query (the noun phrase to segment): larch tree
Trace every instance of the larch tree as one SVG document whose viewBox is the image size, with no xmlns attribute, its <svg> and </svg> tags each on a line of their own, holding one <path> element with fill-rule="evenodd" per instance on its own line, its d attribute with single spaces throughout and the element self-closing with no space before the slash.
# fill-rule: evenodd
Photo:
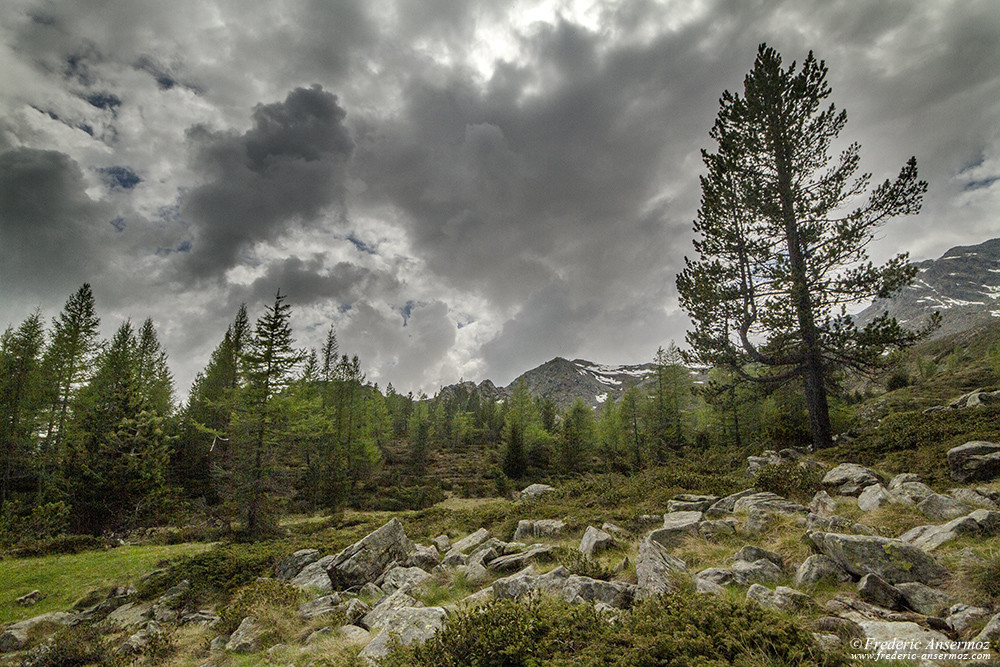
<svg viewBox="0 0 1000 667">
<path fill-rule="evenodd" d="M 710 137 L 718 144 L 716 152 L 702 151 L 707 173 L 701 177 L 702 198 L 695 225 L 697 259 L 686 259 L 686 267 L 676 279 L 681 303 L 695 325 L 686 337 L 694 359 L 704 365 L 729 369 L 747 380 L 780 383 L 800 378 L 808 408 L 813 445 L 824 448 L 833 442 L 828 402 L 832 373 L 838 370 L 868 371 L 880 365 L 884 351 L 916 343 L 921 333 L 908 331 L 886 315 L 859 329 L 845 309 L 848 305 L 892 296 L 913 280 L 916 271 L 903 252 L 879 267 L 869 261 L 867 250 L 878 229 L 892 217 L 918 213 L 927 184 L 918 179 L 915 157 L 908 160 L 897 177 L 869 190 L 870 174 L 858 174 L 860 146 L 853 142 L 834 157 L 830 149 L 847 122 L 846 113 L 825 102 L 830 94 L 826 65 L 810 53 L 797 71 L 795 63 L 785 68 L 777 51 L 761 44 L 752 70 L 745 78 L 743 95 L 725 91 Z"/>
<path fill-rule="evenodd" d="M 0 510 L 13 493 L 15 478 L 28 479 L 29 475 L 30 448 L 38 417 L 42 377 L 40 368 L 41 354 L 44 342 L 44 327 L 40 313 L 36 311 L 16 329 L 8 329 L 0 339 Z"/>
</svg>

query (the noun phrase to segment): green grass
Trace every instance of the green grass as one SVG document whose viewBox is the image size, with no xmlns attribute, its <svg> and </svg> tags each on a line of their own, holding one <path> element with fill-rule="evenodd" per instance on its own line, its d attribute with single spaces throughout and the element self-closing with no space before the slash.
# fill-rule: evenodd
<svg viewBox="0 0 1000 667">
<path fill-rule="evenodd" d="M 125 546 L 114 549 L 19 559 L 7 559 L 0 561 L 0 624 L 7 624 L 52 611 L 66 611 L 76 601 L 92 590 L 135 582 L 140 576 L 156 568 L 159 561 L 201 552 L 211 548 L 211 543 L 188 543 L 176 545 Z M 31 607 L 21 607 L 14 601 L 19 597 L 36 589 L 40 590 L 46 597 Z"/>
</svg>

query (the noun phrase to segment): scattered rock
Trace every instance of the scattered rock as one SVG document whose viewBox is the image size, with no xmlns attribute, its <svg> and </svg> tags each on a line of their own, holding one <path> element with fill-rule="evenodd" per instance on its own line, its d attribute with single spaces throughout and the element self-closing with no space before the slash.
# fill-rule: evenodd
<svg viewBox="0 0 1000 667">
<path fill-rule="evenodd" d="M 332 583 L 327 570 L 335 561 L 335 556 L 328 555 L 304 566 L 301 571 L 290 580 L 291 584 L 299 589 L 321 593 L 330 593 L 333 589 Z"/>
<path fill-rule="evenodd" d="M 1000 510 L 1000 504 L 976 490 L 965 488 L 954 488 L 949 491 L 949 495 L 958 501 L 972 506 L 994 510 Z"/>
<path fill-rule="evenodd" d="M 932 584 L 947 577 L 949 572 L 923 550 L 899 540 L 873 536 L 848 535 L 815 531 L 807 533 L 807 538 L 819 552 L 828 556 L 857 578 L 870 573 L 876 574 L 891 584 L 911 581 Z"/>
<path fill-rule="evenodd" d="M 142 652 L 154 638 L 158 637 L 162 634 L 162 630 L 159 624 L 155 621 L 150 621 L 143 627 L 126 639 L 118 649 L 120 653 L 136 654 Z"/>
<path fill-rule="evenodd" d="M 918 582 L 903 582 L 895 585 L 896 589 L 902 593 L 907 607 L 926 616 L 937 616 L 951 603 L 951 598 L 947 593 Z"/>
<path fill-rule="evenodd" d="M 712 540 L 722 536 L 728 536 L 735 535 L 736 531 L 737 521 L 733 516 L 722 520 L 714 520 L 702 521 L 698 526 L 698 533 L 704 538 Z"/>
<path fill-rule="evenodd" d="M 822 480 L 822 485 L 835 489 L 836 495 L 858 496 L 866 487 L 879 483 L 879 477 L 869 469 L 853 463 L 843 463 L 828 471 Z"/>
<path fill-rule="evenodd" d="M 941 525 L 926 525 L 914 527 L 899 537 L 902 541 L 929 552 L 944 544 L 953 540 L 964 534 L 973 534 L 979 532 L 979 527 L 975 520 L 967 516 L 958 518 Z"/>
<path fill-rule="evenodd" d="M 637 597 L 642 598 L 674 591 L 676 587 L 676 578 L 689 575 L 685 562 L 671 554 L 665 546 L 653 539 L 652 534 L 641 540 L 636 561 L 636 571 L 638 582 Z"/>
<path fill-rule="evenodd" d="M 385 597 L 376 605 L 361 619 L 359 624 L 368 630 L 373 631 L 381 627 L 389 616 L 396 610 L 404 608 L 421 606 L 418 601 L 403 591 L 397 591 L 392 594 Z"/>
<path fill-rule="evenodd" d="M 390 646 L 390 639 L 394 639 L 400 645 L 406 646 L 416 643 L 422 643 L 429 639 L 440 629 L 444 627 L 447 615 L 446 611 L 440 607 L 407 607 L 394 610 L 384 620 L 381 632 L 364 647 L 358 656 L 370 664 L 375 664 L 388 653 Z"/>
<path fill-rule="evenodd" d="M 719 500 L 719 496 L 705 495 L 679 494 L 667 503 L 667 508 L 668 512 L 688 511 L 698 511 L 703 512 Z"/>
<path fill-rule="evenodd" d="M 796 573 L 794 581 L 796 586 L 803 586 L 814 585 L 822 581 L 848 582 L 852 580 L 851 575 L 833 559 L 823 554 L 815 554 L 808 557 L 799 567 Z"/>
<path fill-rule="evenodd" d="M 902 473 L 893 477 L 888 485 L 888 489 L 892 491 L 899 487 L 902 484 L 906 482 L 921 482 L 921 477 L 914 473 Z"/>
<path fill-rule="evenodd" d="M 762 559 L 767 560 L 777 566 L 779 570 L 783 570 L 785 566 L 783 558 L 775 552 L 763 549 L 759 547 L 751 545 L 744 545 L 734 556 L 729 559 L 730 562 L 744 561 L 749 562 L 754 562 Z"/>
<path fill-rule="evenodd" d="M 678 546 L 685 536 L 694 535 L 698 533 L 698 526 L 702 519 L 703 515 L 701 511 L 686 511 L 684 512 L 673 512 L 664 515 L 664 522 L 662 528 L 651 533 L 650 537 L 664 546 L 670 548 Z"/>
<path fill-rule="evenodd" d="M 865 574 L 858 583 L 858 591 L 861 598 L 869 603 L 893 610 L 903 610 L 906 606 L 906 599 L 903 593 L 877 575 L 873 574 Z"/>
<path fill-rule="evenodd" d="M 995 443 L 983 441 L 971 441 L 947 451 L 947 460 L 952 479 L 960 482 L 977 481 L 988 481 L 1000 474 L 1000 443 Z"/>
<path fill-rule="evenodd" d="M 443 534 L 434 538 L 432 541 L 439 553 L 447 553 L 451 547 L 451 542 L 449 536 L 445 534 Z"/>
<path fill-rule="evenodd" d="M 1000 641 L 1000 614 L 995 614 L 988 622 L 981 632 L 972 640 L 978 642 L 990 642 L 991 648 L 995 649 Z"/>
<path fill-rule="evenodd" d="M 934 495 L 934 491 L 930 487 L 923 483 L 918 481 L 904 481 L 894 488 L 889 490 L 895 497 L 907 504 L 917 504 L 924 500 L 928 497 Z"/>
<path fill-rule="evenodd" d="M 951 497 L 939 494 L 932 494 L 917 504 L 916 509 L 933 521 L 947 521 L 967 515 L 973 508 L 965 504 L 958 501 Z"/>
<path fill-rule="evenodd" d="M 865 488 L 858 496 L 858 505 L 861 510 L 867 512 L 876 510 L 883 506 L 894 502 L 898 502 L 897 498 L 888 491 L 880 484 L 873 484 Z"/>
<path fill-rule="evenodd" d="M 480 529 L 469 535 L 453 543 L 448 553 L 456 552 L 464 554 L 486 542 L 490 537 L 489 531 L 484 528 Z"/>
<path fill-rule="evenodd" d="M 601 529 L 602 530 L 612 535 L 620 537 L 627 537 L 629 532 L 613 523 L 606 522 L 602 524 Z"/>
<path fill-rule="evenodd" d="M 545 484 L 535 483 L 537 484 L 532 484 L 520 491 L 518 498 L 520 500 L 533 500 L 541 496 L 541 495 L 555 491 L 554 487 Z"/>
<path fill-rule="evenodd" d="M 736 560 L 731 566 L 735 581 L 742 586 L 748 586 L 754 583 L 768 582 L 772 583 L 781 579 L 783 575 L 781 568 L 765 557 L 754 561 Z"/>
<path fill-rule="evenodd" d="M 337 555 L 327 569 L 332 586 L 336 591 L 357 586 L 376 580 L 393 562 L 400 563 L 405 562 L 413 549 L 412 543 L 407 539 L 402 525 L 398 519 L 394 518 L 358 542 L 348 547 Z"/>
<path fill-rule="evenodd" d="M 826 491 L 822 490 L 815 494 L 809 506 L 809 510 L 814 513 L 821 516 L 829 516 L 833 514 L 837 511 L 837 503 Z"/>
<path fill-rule="evenodd" d="M 599 552 L 615 546 L 616 543 L 613 537 L 608 533 L 592 526 L 588 526 L 581 540 L 579 547 L 579 551 L 587 557 L 592 557 Z"/>
<path fill-rule="evenodd" d="M 825 616 L 818 619 L 813 623 L 816 630 L 833 634 L 837 636 L 844 641 L 849 641 L 852 639 L 864 639 L 864 631 L 858 623 L 838 616 Z"/>
<path fill-rule="evenodd" d="M 283 581 L 290 581 L 296 577 L 302 570 L 307 565 L 321 559 L 322 553 L 315 549 L 302 549 L 282 558 L 276 565 L 274 570 L 276 578 Z"/>
<path fill-rule="evenodd" d="M 435 545 L 416 545 L 412 553 L 404 564 L 409 567 L 417 567 L 426 571 L 430 571 L 441 562 L 442 558 L 440 553 Z"/>
<path fill-rule="evenodd" d="M 951 641 L 947 636 L 939 632 L 925 628 L 912 621 L 893 621 L 863 620 L 858 622 L 868 639 L 878 642 L 890 642 L 894 640 L 900 642 L 920 642 L 909 645 L 928 646 L 930 642 L 947 642 Z"/>
<path fill-rule="evenodd" d="M 381 587 L 386 593 L 390 594 L 398 590 L 402 590 L 408 592 L 432 576 L 425 571 L 417 567 L 394 567 L 386 572 Z"/>
<path fill-rule="evenodd" d="M 225 646 L 226 652 L 239 653 L 252 653 L 261 650 L 261 642 L 265 633 L 265 629 L 263 629 L 254 617 L 248 616 L 243 619 L 237 629 L 230 637 Z"/>
<path fill-rule="evenodd" d="M 561 536 L 562 530 L 565 526 L 564 522 L 560 520 L 547 519 L 543 520 L 520 520 L 513 536 L 514 541 L 523 540 L 529 538 L 550 538 L 557 539 Z"/>
<path fill-rule="evenodd" d="M 40 590 L 36 589 L 20 597 L 15 600 L 16 604 L 23 607 L 32 606 L 45 597 Z"/>
<path fill-rule="evenodd" d="M 20 650 L 27 646 L 29 634 L 34 634 L 39 629 L 48 626 L 68 626 L 75 625 L 78 621 L 78 614 L 67 612 L 50 612 L 9 625 L 0 636 L 0 653 L 10 652 Z"/>
<path fill-rule="evenodd" d="M 769 492 L 759 492 L 740 497 L 734 504 L 734 512 L 748 511 L 754 508 L 784 514 L 808 514 L 808 509 L 802 505 L 788 500 L 776 494 Z"/>
<path fill-rule="evenodd" d="M 488 563 L 488 567 L 494 571 L 503 572 L 511 572 L 519 570 L 523 568 L 541 554 L 551 551 L 555 547 L 537 544 L 530 546 L 525 552 L 501 556 L 492 560 Z"/>
<path fill-rule="evenodd" d="M 755 507 L 751 507 L 749 511 L 743 527 L 743 531 L 746 535 L 753 536 L 763 533 L 767 528 L 771 519 L 770 513 L 762 509 Z"/>
<path fill-rule="evenodd" d="M 774 608 L 789 613 L 797 613 L 818 607 L 816 603 L 810 596 L 789 587 L 779 586 L 773 590 L 758 584 L 752 584 L 747 592 L 746 599 L 757 603 L 765 607 Z"/>
<path fill-rule="evenodd" d="M 141 602 L 130 602 L 119 607 L 109 614 L 106 620 L 111 623 L 123 628 L 129 628 L 141 625 L 152 618 L 153 613 L 152 604 Z"/>
<path fill-rule="evenodd" d="M 368 615 L 371 611 L 371 607 L 361 600 L 356 598 L 352 598 L 343 605 L 344 618 L 346 623 L 356 625 L 360 623 L 364 617 Z"/>
<path fill-rule="evenodd" d="M 298 608 L 300 617 L 304 620 L 310 620 L 317 617 L 342 612 L 342 599 L 338 593 L 323 596 L 302 604 Z"/>
<path fill-rule="evenodd" d="M 722 498 L 711 506 L 706 512 L 706 516 L 711 517 L 717 517 L 734 512 L 735 503 L 742 498 L 757 493 L 755 489 L 750 488 Z"/>
<path fill-rule="evenodd" d="M 990 616 L 990 612 L 987 608 L 976 607 L 964 604 L 957 604 L 949 608 L 945 621 L 952 630 L 962 636 L 972 627 L 984 619 Z"/>
</svg>

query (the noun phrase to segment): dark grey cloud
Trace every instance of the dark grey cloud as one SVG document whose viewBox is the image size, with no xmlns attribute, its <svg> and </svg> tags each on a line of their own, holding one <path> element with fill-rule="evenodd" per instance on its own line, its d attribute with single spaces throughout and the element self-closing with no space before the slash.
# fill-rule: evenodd
<svg viewBox="0 0 1000 667">
<path fill-rule="evenodd" d="M 353 152 L 353 143 L 343 123 L 346 113 L 338 104 L 336 96 L 317 86 L 293 90 L 283 102 L 257 106 L 252 115 L 253 127 L 245 133 L 215 132 L 199 125 L 188 131 L 188 139 L 196 155 L 197 170 L 208 176 L 208 181 L 187 193 L 183 199 L 182 214 L 194 224 L 194 240 L 182 269 L 195 278 L 219 276 L 238 262 L 242 253 L 249 252 L 254 243 L 272 240 L 295 227 L 314 225 L 318 216 L 342 201 L 347 162 Z"/>
</svg>

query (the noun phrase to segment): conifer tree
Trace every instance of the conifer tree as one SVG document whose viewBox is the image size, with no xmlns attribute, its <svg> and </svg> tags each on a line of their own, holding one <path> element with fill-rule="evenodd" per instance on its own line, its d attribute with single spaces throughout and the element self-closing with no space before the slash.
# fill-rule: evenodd
<svg viewBox="0 0 1000 667">
<path fill-rule="evenodd" d="M 593 409 L 577 397 L 570 406 L 563 421 L 560 443 L 561 466 L 564 472 L 574 472 L 585 468 L 592 448 L 594 436 L 594 430 Z"/>
<path fill-rule="evenodd" d="M 880 226 L 894 216 L 918 213 L 927 185 L 918 179 L 915 158 L 909 159 L 893 182 L 888 180 L 868 193 L 870 174 L 857 175 L 860 145 L 851 143 L 837 158 L 830 155 L 830 147 L 847 122 L 846 113 L 824 103 L 830 94 L 825 64 L 810 53 L 797 73 L 795 63 L 785 69 L 776 50 L 761 44 L 752 70 L 745 78 L 743 95 L 725 91 L 711 136 L 718 144 L 716 152 L 702 151 L 707 173 L 701 178 L 702 200 L 695 224 L 697 256 L 676 279 L 681 302 L 696 326 L 687 336 L 694 358 L 704 365 L 726 367 L 748 380 L 778 383 L 802 379 L 814 446 L 825 447 L 833 442 L 828 406 L 831 375 L 835 369 L 867 370 L 879 364 L 885 350 L 911 344 L 919 337 L 885 315 L 859 330 L 845 310 L 848 304 L 892 296 L 912 280 L 916 272 L 903 253 L 878 268 L 868 260 L 866 249 Z"/>
<path fill-rule="evenodd" d="M 42 376 L 40 366 L 44 337 L 44 327 L 40 314 L 37 310 L 16 329 L 8 329 L 0 339 L 0 512 L 12 494 L 15 478 L 28 479 L 30 474 L 30 450 L 40 408 Z"/>
</svg>

